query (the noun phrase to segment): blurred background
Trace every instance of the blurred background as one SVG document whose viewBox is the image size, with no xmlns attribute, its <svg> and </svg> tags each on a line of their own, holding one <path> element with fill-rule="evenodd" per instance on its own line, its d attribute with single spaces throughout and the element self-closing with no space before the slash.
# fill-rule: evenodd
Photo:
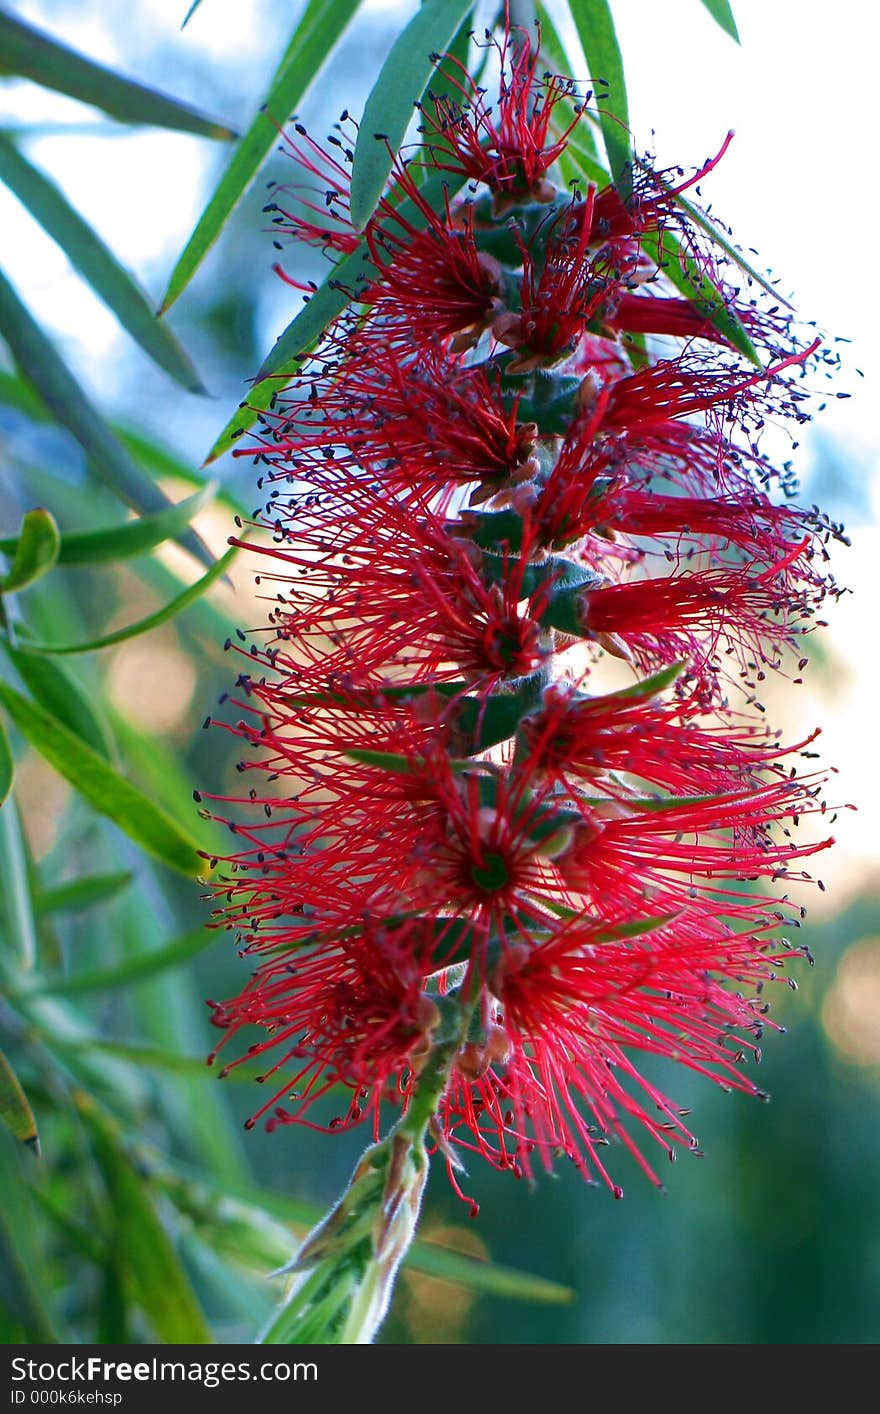
<svg viewBox="0 0 880 1414">
<path fill-rule="evenodd" d="M 790 456 L 808 499 L 846 523 L 852 548 L 834 550 L 838 579 L 853 590 L 831 608 L 803 686 L 774 693 L 769 712 L 791 740 L 822 723 L 822 759 L 838 767 L 828 799 L 858 806 L 837 818 L 838 848 L 822 858 L 824 891 L 809 890 L 806 937 L 817 963 L 797 969 L 798 994 L 777 987 L 773 1013 L 788 1034 L 767 1036 L 760 1080 L 772 1104 L 725 1094 L 681 1072 L 659 1077 L 692 1114 L 706 1157 L 682 1157 L 658 1196 L 622 1151 L 613 1156 L 623 1203 L 566 1171 L 531 1188 L 475 1167 L 466 1187 L 482 1208 L 474 1223 L 437 1172 L 428 1194 L 420 1268 L 404 1271 L 383 1340 L 444 1343 L 869 1342 L 880 1336 L 880 964 L 876 612 L 880 558 L 877 310 L 869 238 L 876 225 L 871 7 L 844 0 L 833 9 L 812 0 L 735 0 L 739 48 L 696 0 L 633 4 L 614 5 L 637 149 L 653 149 L 660 165 L 698 166 L 736 129 L 729 155 L 702 185 L 701 199 L 840 352 L 843 370 Z M 42 1159 L 18 1152 L 0 1128 L 0 1154 L 18 1183 L 0 1234 L 9 1261 L 0 1280 L 4 1340 L 250 1340 L 280 1293 L 266 1275 L 346 1182 L 363 1138 L 241 1129 L 255 1103 L 252 1085 L 218 1081 L 202 1062 L 213 1040 L 203 999 L 237 992 L 247 971 L 225 937 L 197 932 L 205 911 L 195 884 L 150 861 L 32 748 L 16 737 L 16 839 L 5 807 L 3 901 L 9 947 L 29 928 L 38 966 L 15 973 L 0 1013 L 3 1046 L 24 1085 L 41 1133 Z M 146 358 L 10 191 L 0 190 L 0 263 L 94 405 L 173 502 L 193 493 L 205 476 L 197 470 L 300 297 L 276 276 L 264 184 L 292 179 L 290 160 L 273 155 L 168 318 L 208 392 L 188 394 Z M 191 802 L 194 787 L 222 791 L 235 757 L 223 734 L 198 730 L 234 674 L 223 640 L 264 620 L 248 565 L 238 560 L 209 592 L 149 633 L 63 660 L 71 703 L 85 703 L 112 761 L 207 850 L 224 847 Z M 157 302 L 228 158 L 224 145 L 193 134 L 119 125 L 94 108 L 20 78 L 0 83 L 0 128 L 61 190 Z M 107 65 L 166 91 L 242 131 L 256 112 L 301 7 L 286 0 L 203 0 L 183 32 L 184 0 L 21 0 L 8 10 Z M 121 522 L 119 502 L 89 474 L 83 446 L 55 422 L 0 350 L 0 537 L 15 535 L 27 509 L 46 504 L 66 531 Z M 26 591 L 28 631 L 49 642 L 85 643 L 155 612 L 204 572 L 182 548 L 167 544 L 131 562 L 60 567 Z M 415 5 L 366 0 L 300 112 L 319 139 L 347 106 L 356 115 L 390 44 Z M 216 465 L 225 491 L 194 522 L 208 547 L 222 553 L 234 509 L 258 505 L 250 464 L 227 457 Z M 321 280 L 322 256 L 299 266 L 285 253 L 287 271 Z"/>
</svg>

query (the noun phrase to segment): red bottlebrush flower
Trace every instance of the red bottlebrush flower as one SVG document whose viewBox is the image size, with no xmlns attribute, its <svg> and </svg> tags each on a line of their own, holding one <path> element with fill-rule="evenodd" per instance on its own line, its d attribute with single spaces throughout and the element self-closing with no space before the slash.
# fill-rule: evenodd
<svg viewBox="0 0 880 1414">
<path fill-rule="evenodd" d="M 295 548 L 258 547 L 276 566 L 260 579 L 289 582 L 295 573 L 309 573 L 309 598 L 299 597 L 294 614 L 288 614 L 283 598 L 271 614 L 278 646 L 271 649 L 271 665 L 301 675 L 307 668 L 316 683 L 356 676 L 365 685 L 449 680 L 458 677 L 485 684 L 528 674 L 544 662 L 550 649 L 541 627 L 541 615 L 550 595 L 549 583 L 530 593 L 528 556 L 500 558 L 498 582 L 488 582 L 480 570 L 480 553 L 464 540 L 448 535 L 441 520 L 422 507 L 415 510 L 385 500 L 377 489 L 360 485 L 351 500 L 310 507 L 294 537 Z"/>
<path fill-rule="evenodd" d="M 813 737 L 795 747 L 782 748 L 765 728 L 737 720 L 728 712 L 716 723 L 704 723 L 699 697 L 694 693 L 664 702 L 658 695 L 627 691 L 590 697 L 576 691 L 573 684 L 555 684 L 546 690 L 541 710 L 523 721 L 523 738 L 529 749 L 528 762 L 532 770 L 546 772 L 565 783 L 607 781 L 610 773 L 625 772 L 673 794 L 730 791 L 760 784 L 760 772 L 785 773 L 784 758 L 808 745 Z"/>
<path fill-rule="evenodd" d="M 541 56 L 528 31 L 507 29 L 498 47 L 501 69 L 497 104 L 487 103 L 487 95 L 454 58 L 447 58 L 448 70 L 458 96 L 433 95 L 420 107 L 422 144 L 429 166 L 475 183 L 485 184 L 494 195 L 498 214 L 522 202 L 552 200 L 557 188 L 547 177 L 550 168 L 565 149 L 569 137 L 579 121 L 586 98 L 578 100 L 574 81 L 557 75 L 537 73 Z M 557 107 L 567 100 L 574 100 L 572 116 L 564 126 L 558 122 Z"/>
<path fill-rule="evenodd" d="M 400 178 L 426 223 L 419 230 L 395 207 L 383 212 L 383 222 L 368 227 L 366 243 L 383 276 L 363 294 L 366 302 L 372 304 L 382 339 L 392 330 L 404 338 L 408 349 L 454 336 L 453 349 L 468 348 L 490 324 L 500 308 L 503 285 L 502 268 L 491 254 L 477 250 L 470 215 L 465 209 L 454 223 L 448 209 L 443 220 L 427 206 L 417 187 L 407 178 Z"/>
<path fill-rule="evenodd" d="M 654 171 L 646 162 L 638 163 L 634 172 L 631 195 L 625 200 L 615 184 L 598 189 L 591 213 L 590 244 L 608 247 L 612 260 L 622 267 L 638 259 L 640 252 L 638 238 L 642 233 L 662 231 L 671 226 L 677 235 L 690 236 L 691 231 L 677 199 L 707 176 L 722 159 L 734 137 L 730 131 L 718 152 L 687 178 L 681 169 L 663 172 Z"/>
<path fill-rule="evenodd" d="M 707 694 L 713 693 L 725 657 L 732 657 L 743 680 L 780 666 L 782 646 L 793 646 L 798 636 L 808 631 L 812 605 L 807 597 L 791 599 L 785 587 L 776 585 L 774 568 L 755 571 L 750 565 L 740 570 L 709 569 L 582 590 L 562 590 L 544 617 L 558 629 L 591 638 L 648 671 L 682 661 Z"/>
<path fill-rule="evenodd" d="M 637 1129 L 665 1147 L 695 1143 L 671 1101 L 639 1073 L 640 1052 L 673 1059 L 728 1087 L 755 1091 L 738 1066 L 763 1024 L 756 995 L 793 952 L 775 933 L 798 920 L 787 890 L 829 839 L 798 840 L 795 825 L 822 812 L 818 776 L 799 777 L 789 764 L 793 752 L 750 716 L 756 687 L 801 636 L 826 590 L 823 541 L 838 528 L 789 504 L 790 474 L 774 472 L 757 446 L 767 413 L 804 420 L 806 394 L 795 378 L 819 343 L 802 351 L 786 310 L 740 306 L 679 199 L 718 159 L 691 176 L 634 169 L 631 195 L 584 183 L 585 197 L 558 196 L 553 166 L 580 115 L 570 81 L 537 77 L 538 49 L 508 27 L 499 46 L 502 76 L 497 103 L 447 57 L 456 97 L 431 97 L 422 109 L 422 143 L 396 170 L 364 237 L 374 267 L 247 449 L 270 469 L 259 579 L 269 612 L 239 678 L 227 730 L 241 745 L 239 793 L 206 797 L 219 818 L 230 812 L 235 851 L 218 869 L 216 913 L 257 968 L 241 996 L 214 1007 L 225 1040 L 255 1025 L 265 1033 L 247 1054 L 265 1056 L 278 1089 L 254 1117 L 334 1128 L 369 1118 L 377 1134 L 387 1100 L 418 1116 L 432 1077 L 431 1137 L 453 1169 L 459 1148 L 521 1174 L 566 1153 L 586 1174 L 608 1178 L 598 1147 L 614 1136 L 639 1156 Z M 300 134 L 299 157 L 326 194 L 288 210 L 276 191 L 273 226 L 339 252 L 351 249 L 345 140 L 337 161 Z M 705 301 L 681 299 L 663 266 L 684 253 L 767 355 L 768 367 L 753 370 L 719 333 Z M 629 660 L 636 680 L 625 690 L 590 696 L 594 661 L 606 652 Z M 412 164 L 454 178 L 438 211 L 412 179 Z M 650 343 L 636 356 L 624 332 L 684 341 L 680 351 L 658 359 Z M 339 1114 L 328 1094 L 335 1084 L 349 1091 Z"/>
<path fill-rule="evenodd" d="M 294 1071 L 248 1121 L 248 1128 L 270 1110 L 275 1110 L 270 1124 L 296 1121 L 330 1129 L 350 1126 L 370 1115 L 378 1124 L 378 1107 L 390 1089 L 400 1097 L 413 1084 L 429 1052 L 440 1017 L 436 1004 L 422 992 L 425 962 L 420 965 L 419 951 L 428 941 L 426 928 L 418 921 L 401 921 L 392 927 L 367 919 L 361 926 L 338 930 L 337 937 L 314 946 L 283 951 L 261 964 L 250 983 L 238 997 L 223 1003 L 212 1003 L 212 1022 L 226 1032 L 221 1047 L 243 1027 L 259 1026 L 267 1031 L 267 1039 L 250 1046 L 245 1054 L 226 1064 L 224 1075 L 244 1061 L 266 1056 L 272 1061 L 261 1079 L 264 1083 L 286 1068 Z M 305 1115 L 337 1084 L 352 1091 L 345 1113 L 318 1125 Z M 282 1100 L 293 1108 L 279 1108 Z"/>
<path fill-rule="evenodd" d="M 689 900 L 700 894 L 725 913 L 727 898 L 735 903 L 740 896 L 726 893 L 721 880 L 792 879 L 791 865 L 829 847 L 832 839 L 799 845 L 792 840 L 781 842 L 771 838 L 770 826 L 822 810 L 814 801 L 819 787 L 813 782 L 789 779 L 726 795 L 643 803 L 623 801 L 596 804 L 592 819 L 575 829 L 572 845 L 555 863 L 570 890 L 584 896 L 596 913 L 624 916 L 649 898 L 659 912 L 687 906 Z"/>
<path fill-rule="evenodd" d="M 358 464 L 387 488 L 425 501 L 468 483 L 482 482 L 480 500 L 535 475 L 537 424 L 517 421 L 516 398 L 508 408 L 502 399 L 498 379 L 481 366 L 452 368 L 434 349 L 426 350 L 416 365 L 403 363 L 395 346 L 372 346 L 369 355 L 321 392 L 320 404 L 340 444 L 335 456 L 338 465 L 344 444 Z M 308 439 L 324 447 L 329 429 L 320 424 L 311 431 L 301 421 L 276 434 L 267 450 L 269 460 L 283 467 L 292 455 L 301 455 Z"/>
<path fill-rule="evenodd" d="M 620 1198 L 622 1191 L 611 1179 L 599 1151 L 612 1137 L 621 1140 L 655 1184 L 660 1181 L 630 1132 L 630 1125 L 650 1137 L 672 1158 L 674 1146 L 698 1147 L 678 1108 L 640 1073 L 633 1057 L 646 1053 L 669 1057 L 731 1089 L 761 1094 L 740 1067 L 744 1052 L 754 1051 L 765 1023 L 765 1007 L 741 997 L 742 986 L 761 987 L 794 951 L 757 931 L 735 935 L 719 927 L 708 913 L 695 913 L 674 926 L 647 927 L 643 935 L 614 941 L 614 931 L 575 923 L 560 928 L 550 937 L 510 948 L 500 958 L 492 976 L 494 1026 L 505 1038 L 506 1054 L 478 1079 L 456 1076 L 447 1099 L 443 1123 L 450 1140 L 480 1153 L 496 1166 L 530 1174 L 536 1159 L 548 1170 L 560 1151 L 574 1161 L 588 1177 L 596 1173 Z M 733 981 L 738 991 L 726 991 L 721 979 Z"/>
<path fill-rule="evenodd" d="M 636 430 L 712 409 L 722 404 L 729 404 L 792 366 L 801 366 L 820 345 L 818 339 L 810 347 L 759 373 L 744 375 L 741 370 L 700 362 L 692 357 L 661 361 L 620 380 L 602 392 L 596 410 L 597 420 L 603 431 L 612 432 Z M 788 404 L 794 412 L 794 403 Z"/>
<path fill-rule="evenodd" d="M 588 256 L 589 218 L 576 225 L 571 222 L 570 209 L 552 221 L 546 234 L 539 227 L 540 245 L 537 251 L 524 244 L 520 310 L 501 312 L 494 321 L 493 331 L 500 342 L 516 351 L 516 357 L 509 366 L 508 373 L 525 373 L 554 364 L 574 354 L 592 316 L 601 309 L 607 296 L 607 283 L 597 273 Z M 586 206 L 592 205 L 593 188 L 586 197 Z"/>
<path fill-rule="evenodd" d="M 272 234 L 277 238 L 284 235 L 306 244 L 318 245 L 342 255 L 351 253 L 359 243 L 359 236 L 351 225 L 349 204 L 351 149 L 344 138 L 333 136 L 328 141 L 341 153 L 341 161 L 312 139 L 303 125 L 296 124 L 295 129 L 300 142 L 282 131 L 283 151 L 312 182 L 290 184 L 270 183 L 271 198 L 262 211 L 272 216 Z M 295 200 L 292 207 L 287 204 L 288 193 Z"/>
</svg>

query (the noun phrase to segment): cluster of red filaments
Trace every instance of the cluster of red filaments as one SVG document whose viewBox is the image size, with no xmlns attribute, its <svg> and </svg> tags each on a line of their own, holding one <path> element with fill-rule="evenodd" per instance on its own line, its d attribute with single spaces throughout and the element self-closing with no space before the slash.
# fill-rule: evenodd
<svg viewBox="0 0 880 1414">
<path fill-rule="evenodd" d="M 263 1037 L 227 1063 L 263 1056 L 270 1097 L 250 1122 L 381 1126 L 386 1103 L 405 1106 L 438 1047 L 450 1058 L 431 1134 L 454 1176 L 468 1150 L 520 1175 L 566 1154 L 589 1177 L 608 1179 L 600 1148 L 617 1137 L 655 1178 L 634 1131 L 668 1151 L 696 1144 L 680 1112 L 639 1067 L 647 1056 L 669 1057 L 725 1086 L 758 1093 L 741 1064 L 766 1023 L 762 990 L 795 951 L 779 932 L 799 919 L 788 886 L 830 841 L 802 819 L 824 814 L 809 739 L 786 748 L 762 722 L 761 684 L 775 669 L 794 677 L 828 582 L 826 541 L 835 528 L 788 500 L 789 486 L 758 450 L 756 431 L 767 418 L 804 421 L 802 375 L 817 346 L 798 343 L 779 308 L 734 295 L 676 201 L 688 182 L 641 167 L 625 184 L 564 183 L 559 167 L 575 125 L 592 121 L 569 81 L 540 74 L 537 49 L 523 33 L 500 42 L 497 103 L 463 73 L 421 108 L 423 143 L 396 175 L 365 235 L 375 271 L 264 420 L 256 453 L 270 491 L 262 540 L 249 531 L 270 620 L 248 651 L 224 726 L 241 741 L 241 792 L 212 798 L 237 837 L 237 852 L 222 864 L 218 912 L 256 968 L 240 997 L 211 1005 L 224 1040 L 256 1026 Z M 301 132 L 290 146 L 327 193 L 273 209 L 277 226 L 343 255 L 358 243 L 348 219 L 346 140 L 325 155 Z M 423 195 L 432 173 L 447 184 L 438 208 Z"/>
</svg>

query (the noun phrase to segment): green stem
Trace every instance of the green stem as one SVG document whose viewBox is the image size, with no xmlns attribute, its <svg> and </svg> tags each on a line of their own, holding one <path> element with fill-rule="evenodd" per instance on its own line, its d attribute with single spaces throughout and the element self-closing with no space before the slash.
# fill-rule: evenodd
<svg viewBox="0 0 880 1414">
<path fill-rule="evenodd" d="M 415 1235 L 429 1164 L 424 1140 L 449 1078 L 452 1062 L 467 1033 L 477 999 L 472 986 L 466 994 L 457 994 L 457 1011 L 427 1061 L 406 1110 L 384 1140 L 370 1147 L 360 1159 L 348 1188 L 326 1218 L 306 1238 L 289 1269 L 301 1278 L 261 1339 L 263 1343 L 297 1344 L 316 1340 L 322 1343 L 363 1344 L 372 1341 L 388 1307 L 397 1273 Z"/>
</svg>

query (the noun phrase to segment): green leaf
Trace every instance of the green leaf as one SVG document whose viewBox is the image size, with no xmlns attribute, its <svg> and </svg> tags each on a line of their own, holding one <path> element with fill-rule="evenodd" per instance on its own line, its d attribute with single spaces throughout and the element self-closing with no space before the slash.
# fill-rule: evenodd
<svg viewBox="0 0 880 1414">
<path fill-rule="evenodd" d="M 19 814 L 14 797 L 10 794 L 0 809 L 0 890 L 9 936 L 16 948 L 21 967 L 26 970 L 33 968 L 37 953 L 36 931 L 32 909 L 26 851 L 21 829 Z"/>
<path fill-rule="evenodd" d="M 72 912 L 83 911 L 114 898 L 130 885 L 134 876 L 125 870 L 113 873 L 87 876 L 41 890 L 33 901 L 34 912 L 38 917 L 55 912 L 68 911 Z"/>
<path fill-rule="evenodd" d="M 189 21 L 201 4 L 201 0 L 193 0 L 181 24 L 181 31 L 185 28 Z"/>
<path fill-rule="evenodd" d="M 0 594 L 18 591 L 40 578 L 56 563 L 59 554 L 60 540 L 58 528 L 50 512 L 43 508 L 37 508 L 26 513 L 23 519 L 21 530 L 14 544 L 12 563 L 5 577 L 0 578 Z M 5 545 L 0 546 L 6 554 Z"/>
<path fill-rule="evenodd" d="M 71 433 L 86 453 L 94 472 L 125 502 L 142 514 L 167 509 L 172 503 L 139 467 L 125 447 L 103 419 L 51 342 L 0 271 L 0 332 L 22 373 L 34 387 L 59 423 Z M 205 564 L 210 565 L 213 560 L 199 539 L 190 531 L 180 536 L 180 542 Z"/>
<path fill-rule="evenodd" d="M 53 1328 L 49 1307 L 53 1292 L 44 1269 L 45 1259 L 43 1245 L 38 1237 L 28 1180 L 33 1176 L 27 1172 L 34 1164 L 8 1133 L 5 1126 L 0 1126 L 0 1190 L 4 1194 L 0 1207 L 0 1302 L 25 1329 L 28 1340 L 39 1343 L 55 1343 L 65 1338 Z"/>
<path fill-rule="evenodd" d="M 376 767 L 396 775 L 406 775 L 424 772 L 426 765 L 425 759 L 371 749 L 351 748 L 346 751 L 347 756 L 358 763 Z M 490 770 L 490 764 L 485 762 L 477 762 L 467 758 L 457 759 L 450 758 L 447 763 L 452 772 L 459 774 L 469 771 Z"/>
<path fill-rule="evenodd" d="M 174 98 L 124 77 L 69 48 L 42 31 L 5 12 L 0 12 L 0 69 L 8 74 L 29 78 L 44 87 L 61 92 L 99 108 L 121 122 L 162 127 L 226 141 L 237 136 L 232 129 Z"/>
<path fill-rule="evenodd" d="M 239 551 L 239 547 L 233 546 L 207 573 L 158 610 L 144 618 L 102 637 L 76 644 L 58 645 L 25 640 L 18 643 L 19 651 L 35 655 L 72 655 L 101 650 L 145 633 L 161 625 L 180 613 L 203 594 L 222 576 Z"/>
<path fill-rule="evenodd" d="M 291 1235 L 288 1228 L 270 1216 L 248 1205 L 227 1196 L 219 1197 L 197 1182 L 191 1182 L 167 1171 L 153 1171 L 149 1178 L 191 1223 L 199 1239 L 229 1262 L 248 1269 L 264 1279 L 265 1274 L 284 1265 L 290 1257 Z"/>
<path fill-rule="evenodd" d="M 153 361 L 186 389 L 193 392 L 205 392 L 191 362 L 169 327 L 158 320 L 147 296 L 109 248 L 48 177 L 32 165 L 14 145 L 0 134 L 0 177 L 68 257 L 71 263 L 116 316 L 120 323 Z"/>
<path fill-rule="evenodd" d="M 109 766 L 102 757 L 42 707 L 22 696 L 7 685 L 0 682 L 0 702 L 25 739 L 101 814 L 113 821 L 137 844 L 172 869 L 194 878 L 201 873 L 203 865 L 194 845 L 173 819 Z M 0 820 L 7 814 L 5 806 Z"/>
<path fill-rule="evenodd" d="M 455 1284 L 476 1292 L 547 1305 L 570 1305 L 575 1299 L 575 1293 L 572 1289 L 542 1277 L 464 1255 L 423 1239 L 416 1242 L 404 1264 L 411 1269 Z"/>
<path fill-rule="evenodd" d="M 311 349 L 331 322 L 356 298 L 359 286 L 375 272 L 366 244 L 362 242 L 358 248 L 345 257 L 335 266 L 332 274 L 308 299 L 303 308 L 281 333 L 259 371 L 258 379 L 266 384 L 266 402 L 259 404 L 262 410 L 269 406 L 269 401 L 298 370 L 298 357 Z"/>
<path fill-rule="evenodd" d="M 57 563 L 71 565 L 124 560 L 150 551 L 163 542 L 175 538 L 216 495 L 219 484 L 215 481 L 206 484 L 200 491 L 162 511 L 127 522 L 91 531 L 69 532 L 61 536 Z M 19 542 L 15 538 L 0 539 L 0 552 L 12 553 Z"/>
<path fill-rule="evenodd" d="M 612 176 L 624 195 L 628 195 L 631 188 L 632 153 L 626 88 L 623 63 L 608 0 L 569 0 L 572 16 L 589 65 L 592 82 L 606 81 L 609 92 L 599 102 L 600 123 Z"/>
<path fill-rule="evenodd" d="M 0 723 L 0 808 L 5 802 L 13 785 L 14 775 L 14 762 L 8 736 L 1 721 Z"/>
<path fill-rule="evenodd" d="M 17 1077 L 4 1054 L 0 1050 L 0 1116 L 16 1139 L 39 1154 L 39 1140 L 33 1112 Z"/>
<path fill-rule="evenodd" d="M 654 932 L 666 926 L 680 916 L 680 912 L 674 912 L 638 920 L 604 929 L 594 940 L 600 944 L 628 940 Z"/>
<path fill-rule="evenodd" d="M 106 1184 L 110 1211 L 116 1226 L 115 1246 L 134 1299 L 147 1316 L 159 1340 L 168 1343 L 211 1344 L 211 1335 L 192 1286 L 138 1171 L 124 1148 L 114 1127 L 100 1115 L 94 1103 L 84 1097 L 79 1101 L 81 1113 L 91 1133 L 95 1156 Z"/>
<path fill-rule="evenodd" d="M 538 3 L 536 8 L 541 30 L 541 52 L 542 68 L 547 60 L 557 74 L 570 75 L 577 65 L 568 59 L 564 45 L 545 5 Z M 586 120 L 582 118 L 581 123 L 568 135 L 566 151 L 574 147 L 588 158 L 591 164 L 601 172 L 603 183 L 609 181 L 609 175 L 598 166 L 599 154 L 593 131 Z M 553 127 L 556 132 L 562 132 L 562 127 L 554 122 Z"/>
<path fill-rule="evenodd" d="M 192 467 L 165 444 L 143 430 L 130 424 L 110 420 L 108 424 L 129 452 L 158 478 L 170 477 L 182 480 L 188 485 L 199 486 L 206 484 L 206 474 L 203 469 Z M 25 381 L 13 373 L 0 368 L 0 403 L 14 408 L 34 420 L 43 423 L 51 420 L 45 405 Z M 217 500 L 239 514 L 245 514 L 246 506 L 226 484 L 217 492 Z M 53 478 L 54 484 L 69 494 L 74 490 L 66 483 L 59 483 Z"/>
<path fill-rule="evenodd" d="M 191 767 L 174 747 L 162 739 L 153 739 L 119 713 L 114 711 L 111 720 L 131 776 L 146 794 L 174 818 L 186 818 L 189 822 L 188 829 L 195 844 L 208 859 L 225 854 L 229 836 L 224 826 L 201 809 L 194 813 Z"/>
<path fill-rule="evenodd" d="M 114 746 L 110 730 L 94 699 L 65 666 L 21 649 L 3 639 L 3 646 L 17 673 L 33 697 L 53 716 L 109 762 L 114 759 Z M 19 644 L 23 641 L 19 627 Z"/>
<path fill-rule="evenodd" d="M 726 33 L 739 44 L 740 40 L 736 23 L 729 0 L 702 0 L 703 4 L 711 16 Z"/>
<path fill-rule="evenodd" d="M 75 1038 L 47 1036 L 46 1041 L 55 1050 L 61 1053 L 84 1057 L 91 1061 L 103 1057 L 131 1065 L 141 1074 L 146 1068 L 183 1078 L 218 1082 L 219 1071 L 209 1067 L 204 1057 L 186 1055 L 156 1046 L 107 1041 L 97 1036 L 84 1036 Z M 255 1083 L 259 1072 L 257 1065 L 243 1065 L 230 1071 L 223 1083 Z M 27 997 L 36 996 L 35 990 L 28 988 Z"/>
<path fill-rule="evenodd" d="M 751 265 L 744 256 L 701 210 L 686 199 L 682 194 L 672 192 L 675 202 L 687 215 L 690 220 L 709 235 L 714 243 L 751 279 L 775 299 L 790 308 L 790 303 L 781 295 L 771 282 Z"/>
<path fill-rule="evenodd" d="M 667 666 L 646 678 L 636 683 L 612 693 L 602 695 L 604 700 L 633 699 L 649 698 L 657 695 L 674 684 L 681 675 L 685 666 L 681 661 Z"/>
<path fill-rule="evenodd" d="M 465 17 L 473 9 L 474 0 L 427 0 L 395 41 L 366 102 L 355 149 L 351 187 L 351 220 L 357 229 L 363 229 L 372 215 L 386 185 L 396 155 L 402 143 L 416 103 L 424 93 L 435 67 L 435 55 L 447 49 Z"/>
<path fill-rule="evenodd" d="M 278 139 L 279 126 L 284 124 L 318 75 L 358 7 L 359 0 L 311 0 L 285 51 L 260 110 L 239 142 L 206 207 L 175 266 L 160 307 L 163 314 L 184 290 L 219 235 L 229 217 L 257 174 L 259 167 Z"/>
<path fill-rule="evenodd" d="M 299 371 L 302 356 L 316 344 L 327 327 L 357 296 L 359 286 L 376 273 L 364 241 L 358 247 L 341 260 L 281 334 L 261 367 L 257 383 L 218 437 L 206 459 L 206 465 L 225 454 L 234 444 L 272 404 L 277 394 L 287 386 Z M 427 181 L 420 190 L 421 199 L 431 209 L 438 209 L 450 187 L 447 175 L 441 173 Z M 398 206 L 401 215 L 417 229 L 424 224 L 424 216 L 419 207 L 409 197 Z"/>
<path fill-rule="evenodd" d="M 186 933 L 160 948 L 128 957 L 115 966 L 77 974 L 69 978 L 41 980 L 39 990 L 45 993 L 71 995 L 94 991 L 112 990 L 134 984 L 181 965 L 204 950 L 217 939 L 217 934 L 201 926 Z"/>
<path fill-rule="evenodd" d="M 697 304 L 708 320 L 729 343 L 753 364 L 760 367 L 761 360 L 734 309 L 726 304 L 722 295 L 693 258 L 668 230 L 663 232 L 643 232 L 642 248 L 654 259 L 675 287 Z"/>
<path fill-rule="evenodd" d="M 581 144 L 577 143 L 572 135 L 569 139 L 565 150 L 558 159 L 558 164 L 566 184 L 570 188 L 575 181 L 583 193 L 585 177 L 588 182 L 594 182 L 599 190 L 610 183 L 610 176 L 601 164 Z"/>
</svg>

